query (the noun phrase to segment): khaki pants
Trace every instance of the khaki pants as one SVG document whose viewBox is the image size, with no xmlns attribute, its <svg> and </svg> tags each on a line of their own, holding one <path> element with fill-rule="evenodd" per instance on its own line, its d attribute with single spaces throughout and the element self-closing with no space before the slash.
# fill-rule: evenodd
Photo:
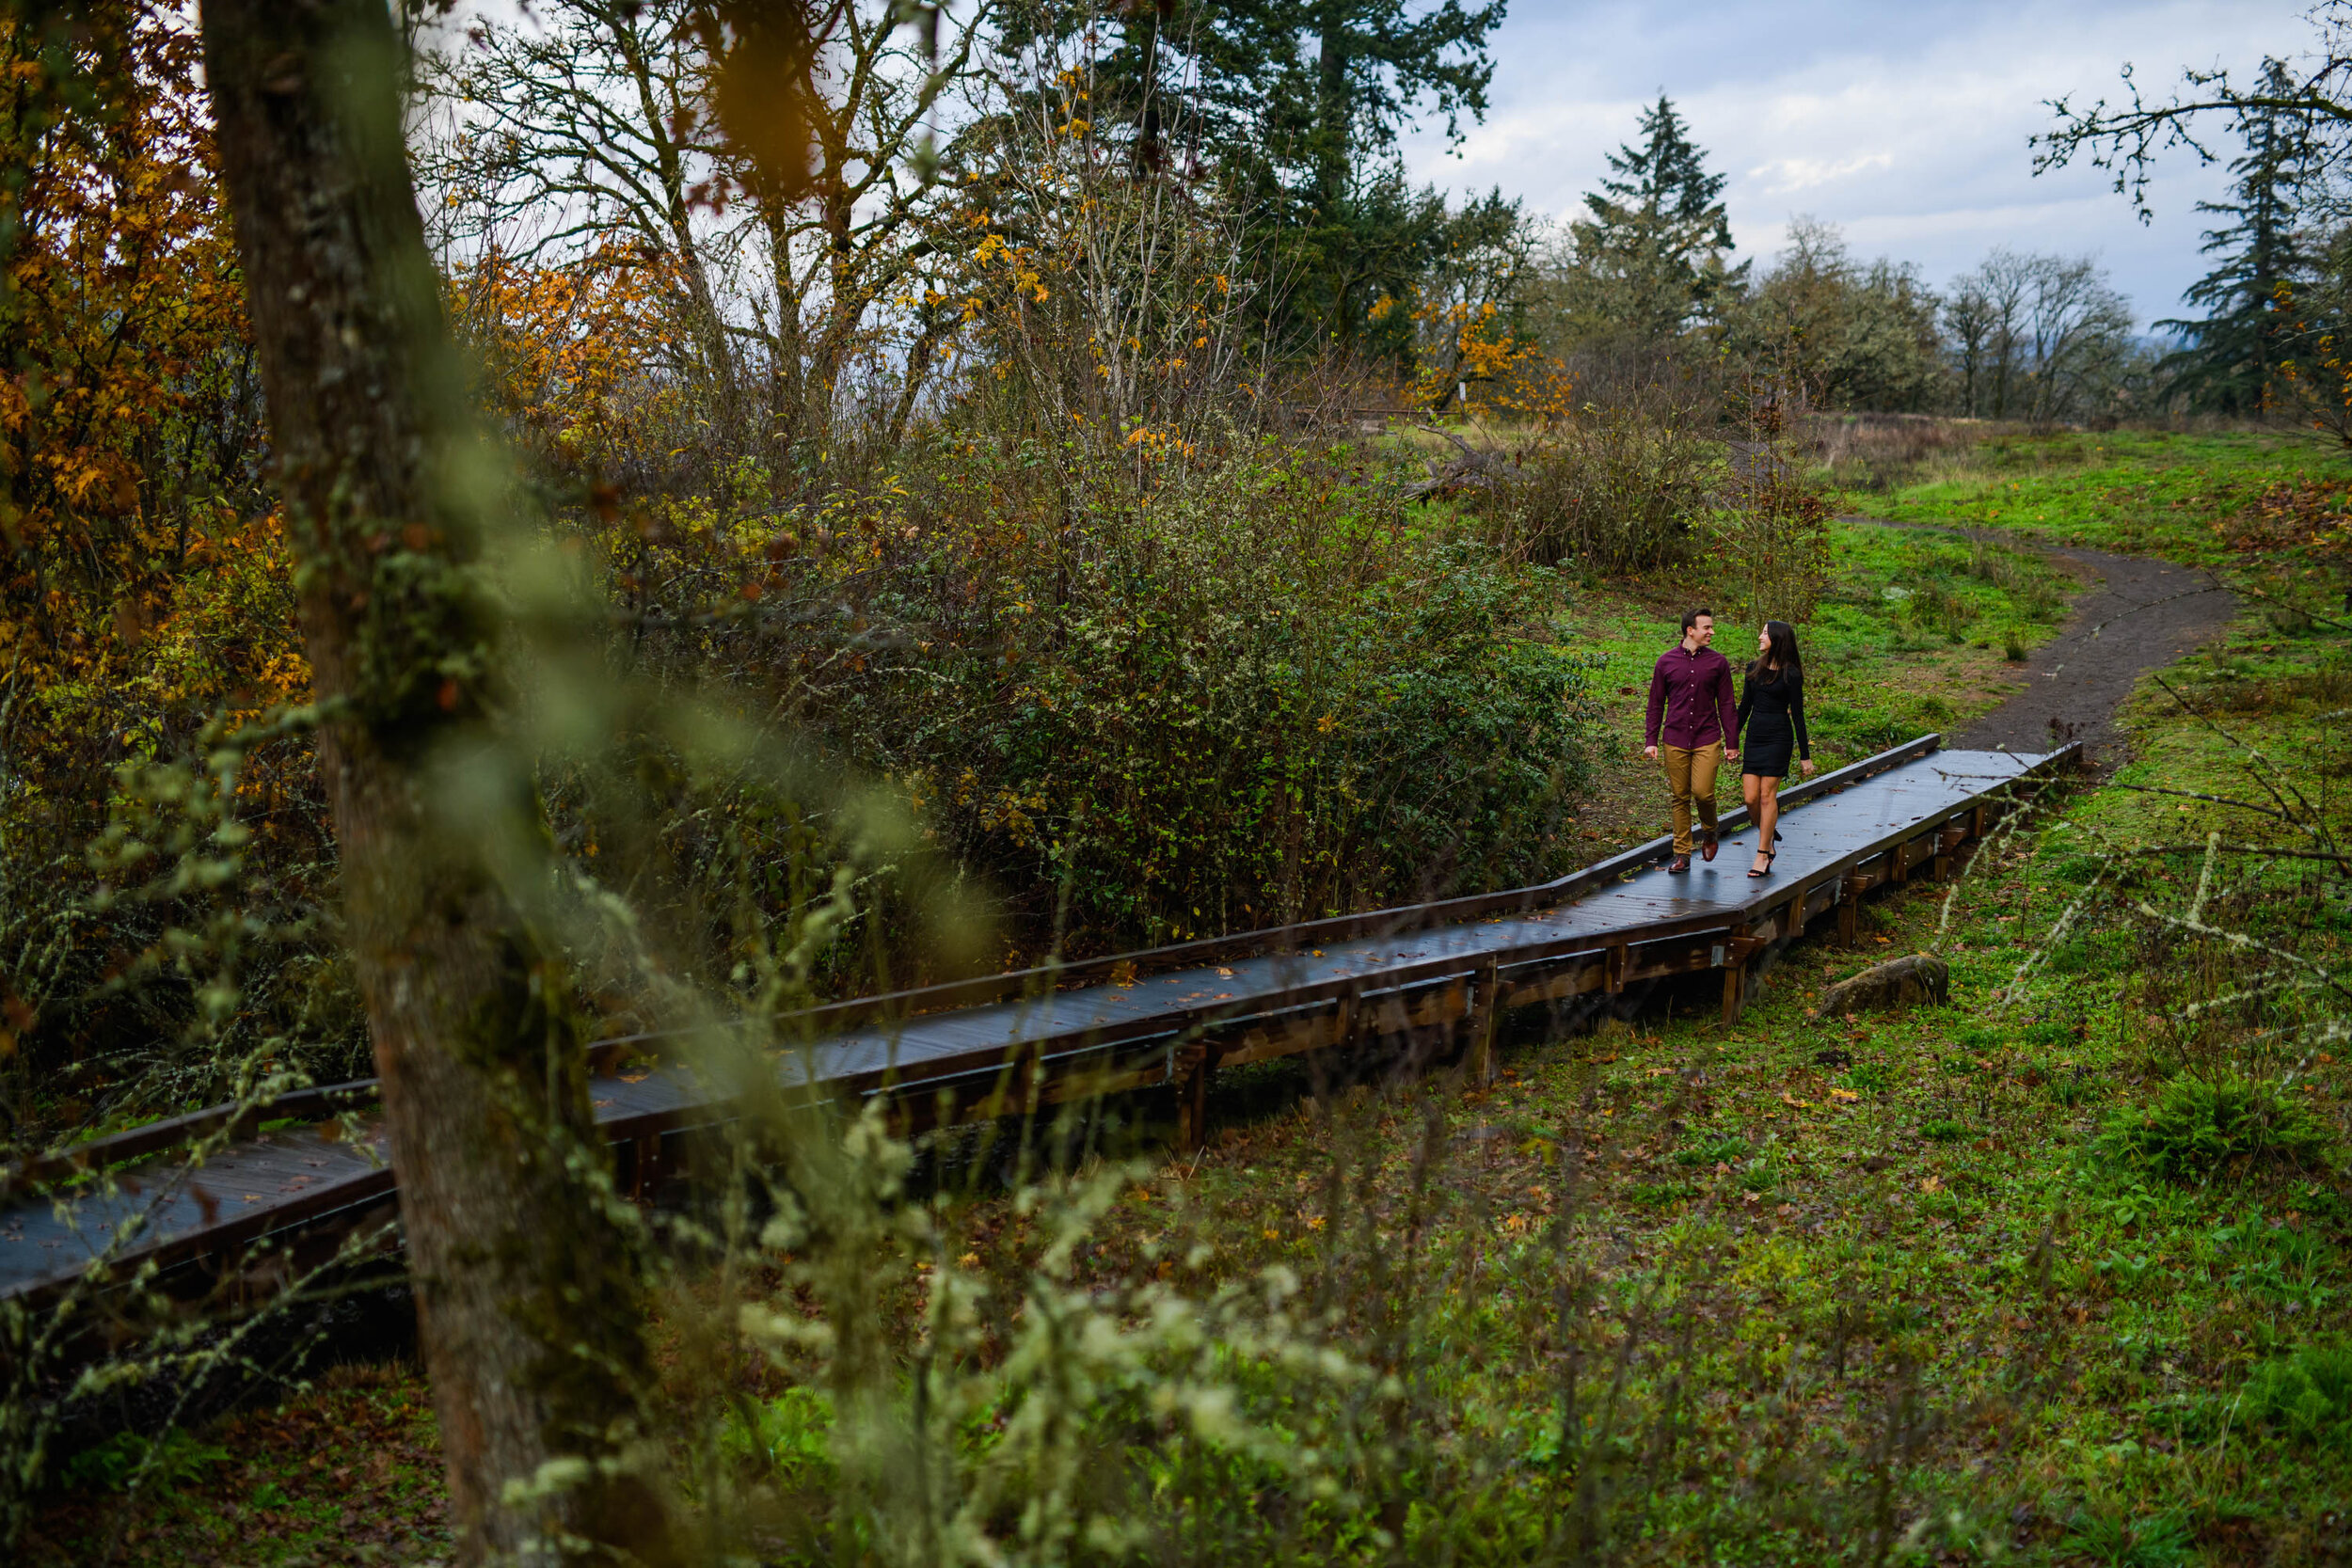
<svg viewBox="0 0 2352 1568">
<path fill-rule="evenodd" d="M 1725 750 L 1720 741 L 1693 749 L 1661 746 L 1661 752 L 1673 801 L 1673 848 L 1677 855 L 1689 856 L 1693 848 L 1691 819 L 1692 803 L 1696 803 L 1700 825 L 1710 838 L 1717 831 L 1715 798 L 1717 773 Z"/>
</svg>

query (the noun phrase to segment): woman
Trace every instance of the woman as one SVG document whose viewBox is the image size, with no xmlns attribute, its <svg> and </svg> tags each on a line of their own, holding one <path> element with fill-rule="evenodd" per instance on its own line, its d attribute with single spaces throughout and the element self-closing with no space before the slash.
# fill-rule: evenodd
<svg viewBox="0 0 2352 1568">
<path fill-rule="evenodd" d="M 1785 621 L 1769 621 L 1759 634 L 1756 657 L 1748 664 L 1736 717 L 1735 737 L 1742 758 L 1743 799 L 1759 835 L 1756 862 L 1747 874 L 1753 879 L 1768 876 L 1776 852 L 1778 810 L 1776 790 L 1788 771 L 1793 746 L 1806 777 L 1814 772 L 1803 704 L 1803 675 L 1794 628 Z"/>
</svg>

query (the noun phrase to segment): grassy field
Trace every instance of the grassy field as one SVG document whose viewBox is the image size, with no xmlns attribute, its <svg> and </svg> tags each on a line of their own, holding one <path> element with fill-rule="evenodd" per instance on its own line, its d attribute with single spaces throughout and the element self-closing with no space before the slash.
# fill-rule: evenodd
<svg viewBox="0 0 2352 1568">
<path fill-rule="evenodd" d="M 1181 1257 L 1177 1280 L 1204 1291 L 1279 1266 L 1337 1305 L 1329 1328 L 1344 1343 L 1381 1328 L 1406 1380 L 1391 1483 L 1410 1493 L 1389 1530 L 1326 1544 L 1336 1561 L 1570 1560 L 1568 1534 L 1596 1560 L 1782 1563 L 1878 1560 L 2132 1565 L 2338 1562 L 2352 1546 L 2352 1215 L 2340 1165 L 2352 1101 L 2344 1053 L 2267 1057 L 2250 1030 L 2180 1024 L 2183 987 L 2226 958 L 2112 920 L 2055 932 L 2106 849 L 2297 837 L 2241 807 L 2112 786 L 2074 796 L 1979 855 L 1956 885 L 1916 888 L 1866 907 L 1860 955 L 1805 941 L 1785 954 L 1738 1026 L 1719 1022 L 1711 982 L 1627 1022 L 1561 1039 L 1530 1024 L 1492 1092 L 1463 1095 L 1438 1079 L 1307 1100 L 1263 1080 L 1225 1090 L 1212 1150 L 1137 1172 L 1076 1259 L 1074 1283 L 1104 1290 Z M 335 1373 L 318 1391 L 187 1440 L 173 1482 L 123 1510 L 96 1465 L 49 1515 L 40 1561 L 71 1531 L 127 1520 L 123 1561 L 366 1561 L 432 1546 L 440 1526 L 422 1380 L 396 1366 Z M 2352 696 L 2352 665 L 2339 641 L 2251 634 L 2170 677 L 2187 706 L 2153 688 L 2131 716 L 2138 757 L 2114 782 L 2266 802 L 2248 779 L 2249 748 L 2276 758 L 2331 831 L 2347 825 L 2341 708 Z M 2152 1111 L 2241 1074 L 2265 1085 L 2309 1136 L 2232 1163 L 2167 1165 L 2167 1146 L 2126 1136 Z M 1934 946 L 1952 963 L 1952 1005 L 1888 1016 L 1813 1018 L 1820 987 L 1879 956 Z M 2347 922 L 2334 904 L 2297 932 L 2259 928 L 2258 910 L 2294 880 L 2292 868 L 2211 891 L 2213 916 L 2341 972 Z M 999 1196 L 964 1202 L 951 1222 L 1011 1293 L 1044 1230 Z M 2177 909 L 2198 882 L 2197 856 L 2149 859 L 2130 895 Z M 1246 1491 L 1231 1502 L 1244 1521 L 1277 1504 Z"/>
<path fill-rule="evenodd" d="M 1712 978 L 1573 1035 L 1523 1018 L 1492 1090 L 1466 1094 L 1439 1075 L 1311 1096 L 1296 1067 L 1276 1064 L 1221 1083 L 1212 1148 L 1179 1160 L 1152 1142 L 1056 1279 L 1106 1300 L 1150 1277 L 1204 1297 L 1279 1275 L 1296 1282 L 1312 1334 L 1393 1371 L 1371 1404 L 1336 1412 L 1261 1367 L 1242 1397 L 1295 1444 L 1358 1442 L 1346 1505 L 1290 1501 L 1276 1469 L 1155 1470 L 1148 1508 L 1169 1523 L 1135 1560 L 1502 1562 L 2323 1564 L 2352 1555 L 2352 1202 L 2344 1173 L 2352 1096 L 2345 1047 L 2280 1049 L 2281 1021 L 2342 1016 L 2333 990 L 2284 1006 L 2252 984 L 2273 950 L 2334 986 L 2351 931 L 2339 867 L 2231 855 L 2205 884 L 2204 842 L 2304 848 L 2352 827 L 2342 711 L 2352 703 L 2352 641 L 2318 624 L 2285 632 L 2250 615 L 2227 643 L 2147 683 L 2126 717 L 2134 759 L 2102 787 L 2057 800 L 1943 887 L 1914 887 L 1865 907 L 1860 954 L 1805 940 L 1782 954 L 1737 1026 L 1720 1023 Z M 281 1405 L 175 1436 L 139 1496 L 119 1493 L 136 1446 L 81 1455 L 42 1518 L 27 1560 L 267 1563 L 410 1560 L 447 1549 L 429 1400 L 414 1367 L 344 1368 Z M 2009 650 L 2051 635 L 2068 584 L 2026 555 L 1931 535 L 1841 524 L 1831 591 L 1808 633 L 1817 756 L 1827 768 L 1920 729 L 1956 726 L 2004 695 Z M 1661 801 L 1638 753 L 1642 680 L 1705 578 L 1580 588 L 1565 618 L 1603 665 L 1618 751 L 1579 824 L 1600 851 L 1656 831 Z M 1024 1300 L 1050 1230 L 1030 1208 L 983 1190 L 946 1211 L 946 1245 L 998 1300 Z M 1934 948 L 1952 965 L 1951 1005 L 1892 1015 L 1814 1017 L 1821 987 L 1885 955 Z M 825 1432 L 805 1389 L 768 1393 L 813 1511 L 827 1509 Z M 2161 542 L 2187 552 L 2202 528 L 2185 505 Z M 1738 658 L 1755 635 L 1727 613 L 1718 644 Z M 2207 936 L 2156 919 L 2196 909 Z M 2060 527 L 2094 527 L 2101 499 Z"/>
<path fill-rule="evenodd" d="M 2346 474 L 2344 458 L 2296 434 L 2174 435 L 2160 431 L 2000 436 L 1930 466 L 1927 472 L 1889 492 L 1849 491 L 1838 499 L 1847 512 L 1895 520 L 1943 522 L 2013 530 L 2025 535 L 2121 552 L 2156 555 L 2186 563 L 2213 565 L 2227 556 L 2219 528 L 2274 486 Z"/>
</svg>

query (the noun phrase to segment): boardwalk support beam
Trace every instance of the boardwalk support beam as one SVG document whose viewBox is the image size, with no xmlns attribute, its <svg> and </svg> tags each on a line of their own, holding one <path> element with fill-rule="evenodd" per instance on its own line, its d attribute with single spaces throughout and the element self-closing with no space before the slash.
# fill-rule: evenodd
<svg viewBox="0 0 2352 1568">
<path fill-rule="evenodd" d="M 1204 1148 L 1207 1141 L 1207 1090 L 1216 1064 L 1216 1050 L 1202 1043 L 1186 1047 L 1179 1053 L 1178 1101 L 1179 1120 L 1177 1143 L 1180 1148 L 1190 1152 Z"/>
<path fill-rule="evenodd" d="M 1745 996 L 1748 959 L 1767 943 L 1763 939 L 1740 930 L 1727 935 L 1721 948 L 1724 974 L 1723 1022 L 1727 1025 L 1736 1023 Z"/>
<path fill-rule="evenodd" d="M 1480 1090 L 1492 1083 L 1496 1075 L 1495 1040 L 1502 1001 L 1498 958 L 1490 957 L 1479 968 L 1473 981 L 1465 1064 L 1466 1086 Z"/>
</svg>

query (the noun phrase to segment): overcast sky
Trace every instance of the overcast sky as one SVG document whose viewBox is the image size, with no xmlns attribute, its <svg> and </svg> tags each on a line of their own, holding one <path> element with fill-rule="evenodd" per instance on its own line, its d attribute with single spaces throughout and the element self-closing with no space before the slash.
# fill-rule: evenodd
<svg viewBox="0 0 2352 1568">
<path fill-rule="evenodd" d="M 2143 322 L 2176 313 L 2182 291 L 2207 268 L 2196 251 L 2207 218 L 2193 204 L 2224 190 L 2222 173 L 2174 153 L 2151 189 L 2155 220 L 2143 228 L 2103 173 L 2086 166 L 2034 178 L 2026 138 L 2050 122 L 2043 99 L 2114 92 L 2120 64 L 2134 61 L 2142 84 L 2169 89 L 2183 65 L 2252 67 L 2265 52 L 2293 55 L 2312 39 L 2303 0 L 1847 0 L 1700 6 L 1654 0 L 1516 0 L 1492 42 L 1496 67 L 1487 119 L 1450 155 L 1438 124 L 1407 135 L 1406 159 L 1415 177 L 1455 190 L 1498 186 L 1541 214 L 1569 216 L 1605 171 L 1604 154 L 1635 136 L 1638 114 L 1662 88 L 1683 111 L 1713 170 L 1730 175 L 1724 197 L 1741 255 L 1768 257 L 1780 247 L 1788 216 L 1804 213 L 1840 226 L 1856 255 L 1915 261 L 1939 290 L 1994 245 L 2098 256 Z"/>
</svg>

